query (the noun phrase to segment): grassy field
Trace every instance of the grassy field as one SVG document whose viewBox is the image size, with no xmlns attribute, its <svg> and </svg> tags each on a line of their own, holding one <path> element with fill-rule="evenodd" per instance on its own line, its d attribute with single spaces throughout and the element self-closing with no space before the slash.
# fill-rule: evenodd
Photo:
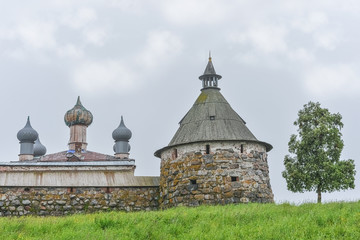
<svg viewBox="0 0 360 240">
<path fill-rule="evenodd" d="M 81 239 L 85 240 L 96 239 L 360 239 L 360 202 L 341 203 L 313 204 L 305 204 L 298 206 L 287 204 L 276 205 L 272 204 L 258 204 L 215 206 L 205 206 L 194 208 L 187 208 L 181 207 L 163 211 L 126 213 L 120 212 L 113 212 L 82 215 L 76 215 L 64 217 L 38 217 L 0 218 L 0 239 Z"/>
</svg>

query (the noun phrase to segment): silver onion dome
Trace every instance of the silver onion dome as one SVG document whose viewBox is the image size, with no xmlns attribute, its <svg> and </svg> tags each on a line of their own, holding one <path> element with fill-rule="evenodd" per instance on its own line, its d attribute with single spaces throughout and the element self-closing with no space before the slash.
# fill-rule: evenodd
<svg viewBox="0 0 360 240">
<path fill-rule="evenodd" d="M 113 131 L 112 136 L 115 141 L 129 141 L 129 140 L 132 136 L 132 132 L 126 127 L 123 120 L 123 116 L 121 116 L 121 121 L 119 126 Z"/>
<path fill-rule="evenodd" d="M 35 142 L 34 147 L 34 157 L 37 157 L 42 156 L 46 154 L 46 147 L 40 142 L 39 138 L 39 136 Z"/>
<path fill-rule="evenodd" d="M 27 122 L 24 128 L 20 130 L 17 134 L 17 137 L 20 142 L 27 142 L 31 143 L 35 142 L 35 141 L 38 137 L 38 133 L 33 129 L 30 123 L 30 119 L 28 116 L 27 121 Z"/>
</svg>

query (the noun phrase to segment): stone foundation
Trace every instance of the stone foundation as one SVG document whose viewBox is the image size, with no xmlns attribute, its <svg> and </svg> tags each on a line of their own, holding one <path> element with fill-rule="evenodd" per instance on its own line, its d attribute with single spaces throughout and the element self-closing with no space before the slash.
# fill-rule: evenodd
<svg viewBox="0 0 360 240">
<path fill-rule="evenodd" d="M 160 207 L 164 208 L 183 205 L 188 206 L 196 206 L 202 204 L 218 204 L 260 202 L 264 203 L 273 202 L 273 195 L 270 184 L 269 173 L 266 149 L 264 145 L 260 143 L 236 142 L 206 142 L 202 143 L 195 143 L 168 149 L 161 154 L 160 202 Z M 209 151 L 208 155 L 205 151 Z"/>
<path fill-rule="evenodd" d="M 39 216 L 52 215 L 58 216 L 79 213 L 89 213 L 99 211 L 117 210 L 122 211 L 157 210 L 159 199 L 159 187 L 146 187 L 98 188 L 84 187 L 78 188 L 74 187 L 70 188 L 55 188 L 43 187 L 39 188 L 25 187 L 0 187 L 0 216 L 41 215 Z"/>
</svg>

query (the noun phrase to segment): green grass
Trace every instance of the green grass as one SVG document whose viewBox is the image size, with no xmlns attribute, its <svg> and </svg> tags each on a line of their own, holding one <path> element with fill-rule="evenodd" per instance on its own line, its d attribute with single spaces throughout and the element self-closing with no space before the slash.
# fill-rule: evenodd
<svg viewBox="0 0 360 240">
<path fill-rule="evenodd" d="M 26 217 L 0 218 L 0 239 L 81 239 L 85 240 L 96 239 L 219 239 L 360 239 L 360 202 L 353 202 L 349 203 L 339 202 L 340 203 L 314 204 L 304 204 L 297 206 L 286 204 L 277 205 L 273 204 L 252 204 L 217 206 L 205 206 L 194 208 L 179 207 L 163 211 L 126 213 L 122 212 L 115 212 L 80 215 L 75 215 L 64 217 Z"/>
</svg>

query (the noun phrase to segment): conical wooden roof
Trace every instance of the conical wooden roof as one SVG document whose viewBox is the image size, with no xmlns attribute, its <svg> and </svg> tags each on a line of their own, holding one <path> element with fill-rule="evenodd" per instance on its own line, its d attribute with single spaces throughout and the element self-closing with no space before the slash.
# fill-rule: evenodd
<svg viewBox="0 0 360 240">
<path fill-rule="evenodd" d="M 246 126 L 244 120 L 234 111 L 218 89 L 212 88 L 207 88 L 202 90 L 202 91 L 192 107 L 180 122 L 180 126 L 169 144 L 171 146 L 193 142 L 205 141 L 228 140 L 235 140 L 258 141 L 256 138 Z"/>
</svg>

